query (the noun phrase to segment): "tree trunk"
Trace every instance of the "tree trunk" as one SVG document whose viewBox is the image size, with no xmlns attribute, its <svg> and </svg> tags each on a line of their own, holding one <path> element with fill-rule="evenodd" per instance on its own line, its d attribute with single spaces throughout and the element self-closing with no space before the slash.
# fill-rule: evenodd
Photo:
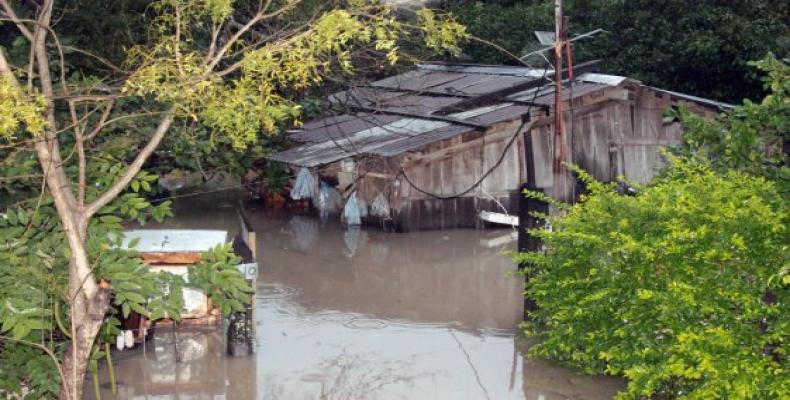
<svg viewBox="0 0 790 400">
<path fill-rule="evenodd" d="M 73 334 L 72 343 L 65 355 L 63 366 L 63 370 L 66 378 L 61 384 L 59 399 L 64 400 L 81 400 L 83 396 L 84 379 L 88 368 L 91 351 L 96 337 L 102 325 L 105 315 L 109 308 L 110 302 L 110 290 L 106 288 L 100 288 L 92 300 L 87 305 L 84 296 L 76 296 L 76 300 L 71 308 L 72 312 Z"/>
</svg>

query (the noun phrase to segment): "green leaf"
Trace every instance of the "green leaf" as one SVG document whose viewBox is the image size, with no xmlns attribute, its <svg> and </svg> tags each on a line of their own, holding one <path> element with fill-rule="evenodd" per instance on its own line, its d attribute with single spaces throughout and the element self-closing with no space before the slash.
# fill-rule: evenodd
<svg viewBox="0 0 790 400">
<path fill-rule="evenodd" d="M 121 223 L 123 220 L 119 217 L 112 215 L 104 215 L 99 217 L 99 220 L 105 223 L 116 224 Z"/>
<path fill-rule="evenodd" d="M 14 326 L 12 332 L 12 338 L 19 340 L 23 339 L 31 332 L 31 328 L 27 321 L 21 321 Z"/>
<path fill-rule="evenodd" d="M 23 209 L 19 208 L 21 209 L 17 209 L 18 219 L 20 224 L 23 225 L 27 225 L 28 223 L 28 217 L 27 212 Z"/>
<path fill-rule="evenodd" d="M 146 300 L 143 296 L 138 293 L 134 292 L 124 292 L 125 296 L 128 300 L 133 302 L 136 303 L 141 304 L 146 302 Z"/>
</svg>

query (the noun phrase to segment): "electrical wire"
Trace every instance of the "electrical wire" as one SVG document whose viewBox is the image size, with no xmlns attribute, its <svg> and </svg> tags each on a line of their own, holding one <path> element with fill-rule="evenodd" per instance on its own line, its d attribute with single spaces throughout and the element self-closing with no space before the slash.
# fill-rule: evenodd
<svg viewBox="0 0 790 400">
<path fill-rule="evenodd" d="M 521 131 L 530 119 L 529 118 L 534 102 L 538 95 L 542 90 L 544 86 L 540 86 L 533 92 L 533 97 L 525 113 L 526 118 L 522 118 L 521 124 L 515 131 L 502 151 L 495 164 L 491 167 L 476 181 L 468 188 L 460 192 L 450 195 L 437 194 L 419 187 L 409 178 L 402 166 L 400 168 L 397 175 L 402 176 L 409 185 L 416 190 L 421 193 L 434 198 L 444 200 L 458 198 L 463 196 L 473 190 L 483 182 L 495 169 L 499 167 L 506 156 L 511 146 L 522 132 Z M 540 80 L 544 80 L 548 73 L 548 64 L 544 69 Z"/>
</svg>

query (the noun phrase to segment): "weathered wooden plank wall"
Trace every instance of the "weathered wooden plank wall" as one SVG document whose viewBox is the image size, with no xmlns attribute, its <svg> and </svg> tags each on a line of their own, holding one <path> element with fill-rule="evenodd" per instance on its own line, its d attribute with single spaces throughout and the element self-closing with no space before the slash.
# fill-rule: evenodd
<svg viewBox="0 0 790 400">
<path fill-rule="evenodd" d="M 484 135 L 469 135 L 449 141 L 419 154 L 414 154 L 403 160 L 403 170 L 413 185 L 437 196 L 432 196 L 421 192 L 403 179 L 399 188 L 399 197 L 404 200 L 396 215 L 396 226 L 401 230 L 422 230 L 481 226 L 477 214 L 482 210 L 507 212 L 517 205 L 518 198 L 516 192 L 519 185 L 525 179 L 523 141 L 520 135 L 513 139 L 517 129 L 522 125 L 520 119 L 492 126 Z M 490 173 L 479 185 L 475 185 L 489 169 Z"/>
<path fill-rule="evenodd" d="M 520 118 L 494 125 L 485 132 L 472 132 L 427 146 L 422 151 L 385 159 L 366 159 L 359 162 L 361 175 L 371 172 L 373 176 L 365 176 L 358 181 L 358 196 L 370 204 L 379 193 L 384 193 L 392 205 L 395 228 L 402 231 L 470 227 L 479 227 L 481 223 L 477 216 L 481 210 L 515 213 L 518 207 L 520 185 L 526 182 L 524 137 L 531 138 L 535 167 L 535 186 L 550 193 L 553 182 L 553 119 L 550 114 L 534 114 L 529 133 L 519 134 L 509 148 L 507 144 L 522 124 Z M 663 116 L 666 109 L 679 103 L 675 100 L 638 84 L 630 87 L 610 87 L 574 99 L 572 108 L 565 106 L 565 126 L 572 148 L 567 161 L 578 165 L 602 181 L 613 181 L 622 176 L 629 181 L 648 183 L 664 164 L 658 148 L 679 145 L 683 131 L 678 123 L 665 121 Z M 482 182 L 467 193 L 448 199 L 434 197 L 415 189 L 412 185 L 441 197 L 456 195 L 473 186 L 488 170 L 493 170 Z M 694 111 L 712 118 L 716 111 L 691 103 L 685 103 Z M 410 183 L 398 175 L 401 170 L 409 179 Z M 495 167 L 501 156 L 501 163 Z"/>
</svg>

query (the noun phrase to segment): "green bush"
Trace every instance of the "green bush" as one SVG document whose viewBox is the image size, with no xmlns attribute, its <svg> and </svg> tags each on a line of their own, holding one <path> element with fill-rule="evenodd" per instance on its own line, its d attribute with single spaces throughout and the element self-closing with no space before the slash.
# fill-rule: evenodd
<svg viewBox="0 0 790 400">
<path fill-rule="evenodd" d="M 584 373 L 622 375 L 630 381 L 620 398 L 753 399 L 774 399 L 790 397 L 790 297 L 788 267 L 788 212 L 786 200 L 771 181 L 736 171 L 720 174 L 707 163 L 675 158 L 663 176 L 651 186 L 638 188 L 635 196 L 622 196 L 613 184 L 601 184 L 580 172 L 590 191 L 581 201 L 548 220 L 551 229 L 532 231 L 547 245 L 544 253 L 523 253 L 514 257 L 524 265 L 528 280 L 525 293 L 539 305 L 525 325 L 527 333 L 544 339 L 530 350 L 533 354 L 583 369 Z"/>
</svg>

